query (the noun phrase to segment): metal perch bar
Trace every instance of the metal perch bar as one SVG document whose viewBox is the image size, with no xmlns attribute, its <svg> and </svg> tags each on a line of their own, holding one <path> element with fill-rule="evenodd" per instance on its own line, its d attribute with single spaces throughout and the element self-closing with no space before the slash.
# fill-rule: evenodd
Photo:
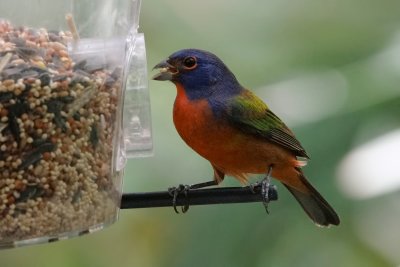
<svg viewBox="0 0 400 267">
<path fill-rule="evenodd" d="M 261 186 L 258 185 L 253 188 L 248 187 L 227 187 L 204 189 L 200 189 L 190 190 L 186 196 L 183 194 L 179 194 L 177 198 L 177 206 L 181 206 L 187 204 L 191 206 L 196 205 L 222 204 L 237 203 L 263 202 L 261 191 Z M 146 208 L 157 207 L 165 207 L 172 206 L 173 198 L 168 191 L 158 191 L 160 192 L 130 193 L 123 194 L 120 207 L 122 209 Z M 275 186 L 271 186 L 269 189 L 269 200 L 274 201 L 278 199 L 278 194 Z"/>
</svg>

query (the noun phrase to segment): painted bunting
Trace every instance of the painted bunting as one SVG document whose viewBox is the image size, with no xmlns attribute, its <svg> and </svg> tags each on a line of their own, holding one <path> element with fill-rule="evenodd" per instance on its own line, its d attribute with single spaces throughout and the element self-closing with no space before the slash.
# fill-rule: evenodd
<svg viewBox="0 0 400 267">
<path fill-rule="evenodd" d="M 173 109 L 173 121 L 178 132 L 184 141 L 195 151 L 210 162 L 214 170 L 214 177 L 212 182 L 198 184 L 195 188 L 221 183 L 225 175 L 232 176 L 245 185 L 248 181 L 249 174 L 268 174 L 280 181 L 291 192 L 314 223 L 321 226 L 338 225 L 340 220 L 336 212 L 307 180 L 301 169 L 309 157 L 305 150 L 289 128 L 275 115 L 261 99 L 240 84 L 234 75 L 216 55 L 206 51 L 195 49 L 184 49 L 174 53 L 154 67 L 160 71 L 152 79 L 162 81 L 171 81 L 177 87 L 177 94 Z"/>
</svg>

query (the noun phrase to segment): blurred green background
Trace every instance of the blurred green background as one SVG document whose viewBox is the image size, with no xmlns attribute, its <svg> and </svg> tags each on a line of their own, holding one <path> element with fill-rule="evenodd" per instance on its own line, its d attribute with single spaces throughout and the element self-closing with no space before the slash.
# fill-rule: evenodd
<svg viewBox="0 0 400 267">
<path fill-rule="evenodd" d="M 174 51 L 190 47 L 210 50 L 224 60 L 243 85 L 253 89 L 293 129 L 312 158 L 305 171 L 310 180 L 329 201 L 341 216 L 341 226 L 322 230 L 314 226 L 291 195 L 278 184 L 280 200 L 270 205 L 270 215 L 266 214 L 261 204 L 242 204 L 194 207 L 185 215 L 176 215 L 171 208 L 164 208 L 122 211 L 118 223 L 97 233 L 56 243 L 0 251 L 0 267 L 29 266 L 96 266 L 100 267 L 151 266 L 277 266 L 399 266 L 400 262 L 400 195 L 395 184 L 389 186 L 391 190 L 359 196 L 352 191 L 363 190 L 364 184 L 385 182 L 385 172 L 376 177 L 351 177 L 358 172 L 342 166 L 350 151 L 400 127 L 400 30 L 400 2 L 395 0 L 373 1 L 369 0 L 295 1 L 286 0 L 250 1 L 208 0 L 201 1 L 167 0 L 148 1 L 143 0 L 141 15 L 141 30 L 146 36 L 149 69 Z M 130 160 L 126 170 L 124 192 L 137 192 L 163 190 L 179 183 L 193 183 L 207 180 L 213 175 L 209 164 L 186 146 L 175 131 L 172 121 L 172 107 L 176 91 L 172 84 L 150 81 L 155 157 Z M 354 188 L 342 180 L 344 176 L 358 179 Z M 239 185 L 232 179 L 226 179 L 223 185 Z M 365 169 L 381 166 L 377 163 L 365 165 Z M 400 181 L 400 170 L 395 174 Z"/>
</svg>

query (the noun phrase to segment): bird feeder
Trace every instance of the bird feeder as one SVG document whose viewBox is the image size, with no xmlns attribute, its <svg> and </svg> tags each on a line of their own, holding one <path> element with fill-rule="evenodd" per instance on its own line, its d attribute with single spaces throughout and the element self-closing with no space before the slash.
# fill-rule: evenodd
<svg viewBox="0 0 400 267">
<path fill-rule="evenodd" d="M 1 0 L 0 5 L 0 249 L 58 240 L 93 232 L 117 221 L 122 192 L 122 175 L 127 157 L 145 156 L 152 154 L 152 146 L 149 98 L 148 94 L 144 37 L 138 30 L 140 0 Z"/>
</svg>

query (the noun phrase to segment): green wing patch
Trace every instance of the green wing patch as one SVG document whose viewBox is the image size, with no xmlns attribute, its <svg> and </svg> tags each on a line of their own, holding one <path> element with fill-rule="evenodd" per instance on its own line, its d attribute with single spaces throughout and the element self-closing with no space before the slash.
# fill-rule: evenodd
<svg viewBox="0 0 400 267">
<path fill-rule="evenodd" d="M 242 131 L 258 137 L 265 138 L 294 152 L 298 156 L 309 158 L 305 150 L 289 128 L 275 115 L 261 99 L 248 90 L 246 90 L 239 95 L 234 97 L 228 102 L 227 111 L 228 120 L 236 127 Z"/>
</svg>

